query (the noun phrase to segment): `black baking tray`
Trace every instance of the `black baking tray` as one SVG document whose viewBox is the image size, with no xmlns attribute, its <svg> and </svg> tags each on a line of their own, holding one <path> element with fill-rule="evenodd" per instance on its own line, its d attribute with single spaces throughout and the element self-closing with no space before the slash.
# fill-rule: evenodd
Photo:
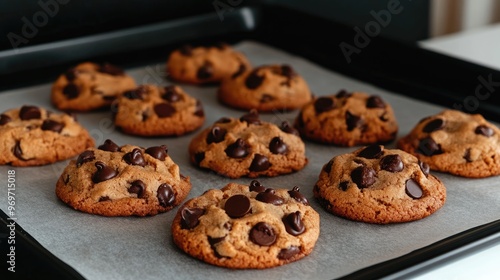
<svg viewBox="0 0 500 280">
<path fill-rule="evenodd" d="M 166 58 L 171 51 L 183 44 L 211 44 L 217 42 L 237 43 L 242 40 L 253 40 L 264 43 L 305 58 L 328 69 L 400 94 L 451 108 L 461 105 L 463 110 L 469 113 L 480 113 L 490 120 L 500 122 L 500 95 L 479 96 L 475 93 L 481 78 L 495 82 L 500 81 L 500 72 L 495 70 L 419 48 L 417 44 L 403 43 L 377 36 L 371 38 L 369 43 L 347 61 L 339 46 L 343 42 L 353 45 L 356 33 L 353 28 L 295 10 L 277 5 L 263 4 L 251 6 L 243 6 L 226 14 L 222 22 L 216 13 L 202 14 L 175 20 L 43 44 L 12 50 L 0 51 L 0 90 L 4 90 L 53 81 L 63 70 L 81 60 L 108 61 L 125 68 L 141 66 Z M 359 270 L 342 278 L 357 279 L 379 278 L 392 275 L 471 244 L 481 244 L 481 240 L 500 232 L 500 220 L 470 229 L 400 257 Z M 60 279 L 84 279 L 80 274 L 50 253 L 17 224 L 16 230 L 18 259 L 34 264 L 28 274 L 16 274 L 22 278 L 48 276 Z M 2 210 L 0 217 L 2 224 L 0 235 L 3 247 L 6 243 L 8 217 Z"/>
</svg>

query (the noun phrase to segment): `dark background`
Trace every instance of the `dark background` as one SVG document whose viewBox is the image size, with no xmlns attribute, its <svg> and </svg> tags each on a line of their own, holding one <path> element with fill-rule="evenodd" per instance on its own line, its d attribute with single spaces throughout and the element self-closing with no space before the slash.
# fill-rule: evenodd
<svg viewBox="0 0 500 280">
<path fill-rule="evenodd" d="M 368 0 L 346 1 L 312 0 L 308 1 L 290 0 L 265 0 L 261 1 L 251 0 L 150 0 L 88 0 L 84 1 L 70 0 L 64 0 L 65 4 L 60 4 L 55 0 L 18 0 L 14 1 L 0 1 L 0 51 L 13 48 L 7 36 L 11 32 L 21 36 L 25 18 L 33 24 L 33 16 L 44 9 L 39 3 L 56 3 L 59 11 L 53 16 L 48 16 L 47 24 L 38 28 L 36 36 L 28 39 L 28 43 L 18 47 L 32 46 L 38 44 L 120 29 L 129 27 L 154 23 L 200 14 L 217 14 L 213 3 L 217 1 L 228 5 L 232 4 L 236 7 L 268 3 L 292 7 L 317 16 L 342 23 L 363 28 L 366 23 L 373 20 L 370 11 L 378 12 L 387 8 L 388 0 Z M 400 14 L 392 17 L 390 25 L 383 29 L 381 35 L 395 39 L 410 42 L 425 39 L 429 34 L 429 0 L 418 1 L 400 0 L 401 5 L 404 9 Z M 43 16 L 38 19 L 43 21 Z"/>
</svg>

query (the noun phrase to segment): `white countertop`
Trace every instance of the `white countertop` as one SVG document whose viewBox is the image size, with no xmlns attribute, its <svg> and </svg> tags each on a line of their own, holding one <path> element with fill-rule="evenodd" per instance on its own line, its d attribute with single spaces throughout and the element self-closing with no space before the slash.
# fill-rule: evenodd
<svg viewBox="0 0 500 280">
<path fill-rule="evenodd" d="M 496 24 L 488 26 L 427 40 L 420 42 L 421 47 L 431 50 L 491 68 L 496 70 L 500 70 L 500 24 Z M 500 257 L 500 243 L 498 240 L 490 245 L 459 258 L 444 263 L 444 264 L 426 271 L 413 279 L 500 279 L 500 272 L 498 272 L 498 261 Z"/>
</svg>

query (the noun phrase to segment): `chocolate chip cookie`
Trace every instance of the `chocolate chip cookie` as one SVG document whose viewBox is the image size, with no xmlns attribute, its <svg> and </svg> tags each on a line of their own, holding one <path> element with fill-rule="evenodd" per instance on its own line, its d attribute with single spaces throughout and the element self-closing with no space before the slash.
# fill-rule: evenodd
<svg viewBox="0 0 500 280">
<path fill-rule="evenodd" d="M 112 108 L 116 126 L 120 128 L 124 132 L 130 134 L 144 136 L 177 136 L 185 134 L 199 128 L 203 123 L 205 119 L 204 111 L 201 102 L 185 93 L 179 86 L 174 86 L 160 87 L 152 85 L 142 85 L 135 89 L 126 92 L 113 103 Z"/>
<path fill-rule="evenodd" d="M 336 215 L 357 221 L 380 224 L 407 222 L 421 219 L 430 215 L 442 207 L 446 199 L 446 188 L 438 178 L 429 173 L 429 166 L 412 155 L 403 151 L 395 149 L 385 149 L 380 145 L 372 145 L 357 150 L 352 153 L 336 156 L 323 166 L 316 184 L 313 190 L 315 196 L 326 209 Z"/>
<path fill-rule="evenodd" d="M 169 156 L 167 146 L 163 145 L 150 147 L 145 149 L 137 146 L 129 145 L 120 146 L 108 139 L 97 148 L 88 149 L 80 154 L 77 159 L 70 162 L 61 175 L 56 186 L 56 194 L 61 200 L 76 210 L 106 216 L 146 216 L 168 211 L 183 201 L 189 193 L 191 186 L 189 178 L 180 174 L 179 167 Z"/>
<path fill-rule="evenodd" d="M 61 110 L 76 111 L 89 111 L 109 106 L 115 98 L 127 90 L 130 90 L 136 87 L 134 79 L 126 74 L 123 70 L 110 64 L 99 64 L 88 62 L 84 62 L 68 70 L 57 79 L 53 85 L 51 98 L 54 105 Z"/>
<path fill-rule="evenodd" d="M 398 147 L 414 155 L 422 161 L 426 162 L 432 170 L 446 172 L 463 177 L 478 178 L 492 176 L 500 174 L 500 130 L 494 125 L 485 120 L 480 114 L 468 114 L 455 110 L 444 110 L 441 113 L 425 118 L 418 123 L 409 134 L 398 141 Z"/>
<path fill-rule="evenodd" d="M 245 56 L 241 53 L 236 51 L 226 44 L 221 43 L 213 46 L 205 46 L 193 47 L 189 45 L 185 45 L 174 51 L 170 55 L 167 62 L 167 72 L 169 77 L 177 81 L 194 84 L 219 83 L 222 79 L 236 75 L 250 68 L 250 64 Z"/>
<path fill-rule="evenodd" d="M 194 257 L 211 264 L 224 267 L 241 269 L 250 268 L 267 268 L 281 265 L 301 259 L 311 253 L 319 236 L 320 228 L 320 221 L 319 214 L 310 206 L 307 200 L 298 187 L 289 190 L 267 188 L 254 179 L 249 186 L 233 183 L 229 184 L 220 190 L 212 189 L 207 191 L 202 195 L 186 202 L 178 211 L 172 225 L 172 231 L 174 243 L 185 252 Z"/>
<path fill-rule="evenodd" d="M 291 67 L 287 65 L 266 65 L 249 70 L 240 73 L 222 81 L 218 93 L 218 97 L 221 102 L 233 108 L 248 110 L 254 109 L 264 112 L 270 112 L 276 110 L 290 110 L 297 109 L 301 107 L 311 100 L 312 96 L 309 88 L 305 80 Z"/>
<path fill-rule="evenodd" d="M 189 146 L 189 151 L 191 162 L 202 168 L 210 169 L 223 176 L 234 178 L 245 176 L 251 177 L 266 176 L 276 176 L 294 172 L 303 168 L 307 163 L 304 144 L 296 131 L 285 122 L 280 127 L 271 123 L 261 121 L 257 112 L 254 110 L 240 118 L 222 118 L 193 138 Z"/>
<path fill-rule="evenodd" d="M 300 112 L 295 121 L 294 126 L 299 132 L 301 136 L 307 139 L 322 143 L 343 146 L 350 146 L 363 145 L 377 143 L 383 143 L 391 141 L 395 138 L 398 130 L 398 126 L 391 106 L 383 100 L 380 96 L 374 95 L 370 95 L 360 92 L 349 92 L 342 90 L 334 95 L 324 96 L 316 98 L 303 107 Z"/>
<path fill-rule="evenodd" d="M 72 157 L 78 154 L 87 148 L 94 146 L 94 141 L 85 128 L 80 125 L 72 116 L 62 113 L 54 113 L 40 107 L 26 105 L 19 108 L 7 110 L 0 115 L 0 165 L 9 164 L 13 166 L 32 166 L 48 164 L 67 159 Z"/>
</svg>

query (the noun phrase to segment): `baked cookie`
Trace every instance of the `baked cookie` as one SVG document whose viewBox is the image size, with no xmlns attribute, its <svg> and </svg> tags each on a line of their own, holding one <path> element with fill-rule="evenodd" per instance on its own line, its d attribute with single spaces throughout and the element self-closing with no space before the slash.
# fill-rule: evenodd
<svg viewBox="0 0 500 280">
<path fill-rule="evenodd" d="M 172 52 L 169 57 L 167 63 L 167 72 L 170 77 L 177 81 L 194 84 L 219 83 L 222 79 L 236 75 L 250 68 L 250 64 L 245 56 L 241 53 L 236 51 L 226 44 L 218 44 L 213 46 L 204 46 L 194 47 L 186 45 Z"/>
<path fill-rule="evenodd" d="M 275 110 L 297 109 L 301 107 L 311 100 L 312 95 L 306 81 L 300 76 L 289 65 L 268 65 L 259 67 L 240 73 L 222 81 L 218 93 L 218 97 L 221 102 L 229 106 L 234 108 L 247 110 L 256 109 L 263 112 L 269 112 Z"/>
<path fill-rule="evenodd" d="M 427 163 L 432 170 L 450 173 L 456 175 L 465 177 L 478 178 L 492 176 L 500 174 L 500 130 L 494 125 L 488 122 L 479 114 L 468 114 L 455 110 L 445 110 L 438 114 L 425 118 L 418 123 L 409 134 L 398 141 L 398 147 L 414 155 L 422 161 Z"/>
<path fill-rule="evenodd" d="M 150 147 L 146 149 L 137 146 L 129 145 L 119 146 L 108 139 L 96 149 L 89 149 L 80 154 L 77 159 L 71 161 L 60 176 L 56 186 L 56 194 L 62 201 L 77 210 L 89 213 L 107 216 L 146 216 L 168 211 L 183 201 L 189 193 L 191 186 L 189 178 L 180 174 L 178 165 L 173 162 L 165 145 Z"/>
<path fill-rule="evenodd" d="M 254 179 L 249 186 L 231 183 L 220 190 L 210 189 L 202 195 L 188 201 L 180 208 L 172 224 L 172 231 L 174 243 L 185 252 L 194 257 L 211 264 L 224 267 L 241 269 L 250 268 L 267 268 L 281 265 L 298 260 L 310 254 L 318 238 L 320 230 L 320 216 L 309 204 L 307 199 L 299 192 L 299 188 L 295 186 L 292 190 L 267 188 Z"/>
<path fill-rule="evenodd" d="M 189 146 L 189 151 L 191 162 L 202 168 L 210 169 L 223 176 L 234 178 L 245 176 L 251 177 L 266 176 L 276 176 L 294 172 L 303 168 L 307 163 L 305 152 L 305 146 L 295 130 L 284 122 L 281 127 L 271 123 L 260 121 L 257 111 L 252 111 L 239 119 L 235 118 L 222 118 L 193 138 Z"/>
<path fill-rule="evenodd" d="M 48 164 L 67 159 L 72 157 L 78 154 L 87 148 L 94 146 L 94 141 L 85 128 L 80 125 L 72 116 L 62 113 L 54 113 L 40 107 L 26 105 L 19 108 L 7 110 L 0 115 L 0 165 L 9 164 L 13 166 L 34 166 Z"/>
<path fill-rule="evenodd" d="M 391 141 L 395 138 L 398 130 L 398 126 L 391 106 L 387 103 L 383 101 L 381 97 L 360 92 L 354 92 L 350 93 L 344 90 L 340 90 L 336 95 L 324 96 L 316 98 L 303 107 L 300 112 L 295 121 L 294 126 L 299 132 L 302 137 L 317 142 L 342 146 L 352 146 L 379 143 L 383 143 Z"/>
<path fill-rule="evenodd" d="M 430 167 L 412 155 L 398 149 L 385 149 L 380 145 L 372 145 L 357 150 L 352 153 L 336 156 L 323 166 L 316 184 L 313 190 L 314 195 L 327 210 L 337 215 L 352 220 L 380 224 L 406 222 L 421 219 L 432 214 L 444 205 L 446 198 L 446 188 L 440 180 L 428 172 Z"/>
<path fill-rule="evenodd" d="M 143 85 L 131 91 L 127 91 L 113 103 L 112 108 L 114 116 L 115 125 L 123 130 L 122 131 L 129 134 L 145 136 L 177 136 L 185 134 L 198 128 L 203 124 L 205 117 L 203 108 L 200 101 L 186 94 L 180 87 L 176 86 L 159 87 L 152 85 Z"/>
<path fill-rule="evenodd" d="M 115 98 L 127 90 L 130 90 L 136 87 L 134 79 L 123 72 L 123 70 L 110 64 L 99 64 L 88 62 L 84 62 L 68 70 L 57 79 L 53 85 L 51 98 L 54 105 L 61 110 L 82 111 L 89 111 L 109 106 Z"/>
</svg>

